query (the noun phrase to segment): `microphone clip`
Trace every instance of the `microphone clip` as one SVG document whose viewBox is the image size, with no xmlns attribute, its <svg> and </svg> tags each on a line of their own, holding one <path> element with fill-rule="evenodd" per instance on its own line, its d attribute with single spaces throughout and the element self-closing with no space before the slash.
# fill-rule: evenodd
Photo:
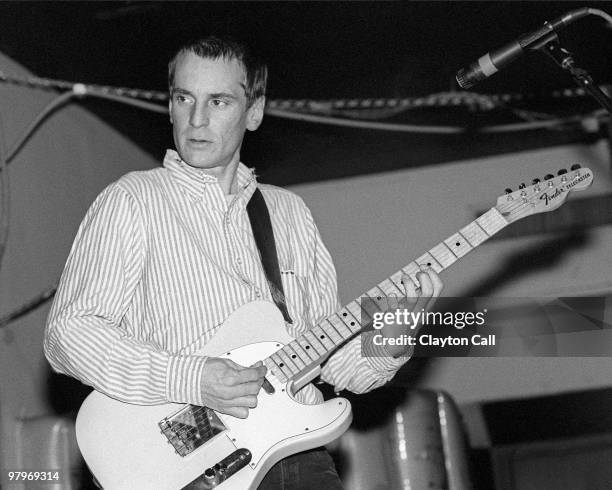
<svg viewBox="0 0 612 490">
<path fill-rule="evenodd" d="M 535 45 L 530 48 L 544 53 L 548 56 L 560 67 L 570 73 L 578 85 L 588 93 L 610 114 L 612 114 L 612 99 L 598 87 L 588 72 L 583 68 L 577 66 L 572 54 L 568 50 L 561 46 L 558 36 L 554 32 L 548 35 Z"/>
</svg>

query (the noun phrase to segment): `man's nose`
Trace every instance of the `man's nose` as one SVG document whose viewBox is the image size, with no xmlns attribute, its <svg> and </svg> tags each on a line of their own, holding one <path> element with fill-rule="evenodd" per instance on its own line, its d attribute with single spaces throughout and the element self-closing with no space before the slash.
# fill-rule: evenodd
<svg viewBox="0 0 612 490">
<path fill-rule="evenodd" d="M 208 107 L 203 104 L 195 104 L 192 109 L 189 122 L 191 126 L 196 128 L 208 125 L 210 120 Z"/>
</svg>

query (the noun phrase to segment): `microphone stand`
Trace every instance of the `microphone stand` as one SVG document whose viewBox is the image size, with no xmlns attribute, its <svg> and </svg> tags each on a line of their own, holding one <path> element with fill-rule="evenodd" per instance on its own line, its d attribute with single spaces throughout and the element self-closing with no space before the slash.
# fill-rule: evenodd
<svg viewBox="0 0 612 490">
<path fill-rule="evenodd" d="M 592 78 L 586 70 L 576 65 L 575 61 L 571 53 L 560 45 L 558 37 L 555 33 L 551 33 L 550 35 L 546 36 L 530 49 L 542 51 L 553 59 L 557 65 L 570 73 L 578 85 L 595 98 L 604 109 L 610 114 L 612 114 L 612 99 L 595 84 Z"/>
</svg>

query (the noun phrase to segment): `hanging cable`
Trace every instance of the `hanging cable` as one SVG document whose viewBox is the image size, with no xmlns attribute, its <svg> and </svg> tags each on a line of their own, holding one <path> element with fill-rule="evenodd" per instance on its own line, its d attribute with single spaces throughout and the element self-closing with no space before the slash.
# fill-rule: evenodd
<svg viewBox="0 0 612 490">
<path fill-rule="evenodd" d="M 55 295 L 57 289 L 55 286 L 48 289 L 7 315 L 0 317 L 0 330 L 11 323 L 31 312 L 49 300 Z"/>
<path fill-rule="evenodd" d="M 91 89 L 89 86 L 81 84 L 74 84 L 73 91 L 78 97 L 89 96 L 110 100 L 127 104 L 139 108 L 149 110 L 155 112 L 168 114 L 168 106 L 154 103 L 147 102 L 134 98 L 128 96 L 115 93 L 98 91 Z"/>
<path fill-rule="evenodd" d="M 60 95 L 51 101 L 39 114 L 26 129 L 22 134 L 22 135 L 8 152 L 6 158 L 6 164 L 9 164 L 21 148 L 30 137 L 41 122 L 53 111 L 64 104 L 77 94 L 73 90 Z"/>
<path fill-rule="evenodd" d="M 542 120 L 508 124 L 487 126 L 476 128 L 471 128 L 456 126 L 432 126 L 395 123 L 384 123 L 372 121 L 359 121 L 355 120 L 286 111 L 270 109 L 266 112 L 277 117 L 315 123 L 365 129 L 381 130 L 399 132 L 405 132 L 439 134 L 456 134 L 470 132 L 489 133 L 512 132 L 530 130 L 555 128 L 570 123 L 579 123 L 585 116 L 575 116 L 559 119 Z"/>
<path fill-rule="evenodd" d="M 10 187 L 6 154 L 6 142 L 4 132 L 4 125 L 0 113 L 0 190 L 1 194 L 0 205 L 0 270 L 2 269 L 2 265 L 7 245 L 9 233 L 10 213 Z"/>
</svg>

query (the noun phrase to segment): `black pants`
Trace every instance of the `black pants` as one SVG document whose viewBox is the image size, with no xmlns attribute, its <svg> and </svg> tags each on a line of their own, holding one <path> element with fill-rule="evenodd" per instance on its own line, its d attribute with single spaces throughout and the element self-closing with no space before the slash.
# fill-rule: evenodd
<svg viewBox="0 0 612 490">
<path fill-rule="evenodd" d="M 271 468 L 257 490 L 344 490 L 332 459 L 328 452 L 322 447 L 290 456 L 280 461 Z"/>
</svg>

